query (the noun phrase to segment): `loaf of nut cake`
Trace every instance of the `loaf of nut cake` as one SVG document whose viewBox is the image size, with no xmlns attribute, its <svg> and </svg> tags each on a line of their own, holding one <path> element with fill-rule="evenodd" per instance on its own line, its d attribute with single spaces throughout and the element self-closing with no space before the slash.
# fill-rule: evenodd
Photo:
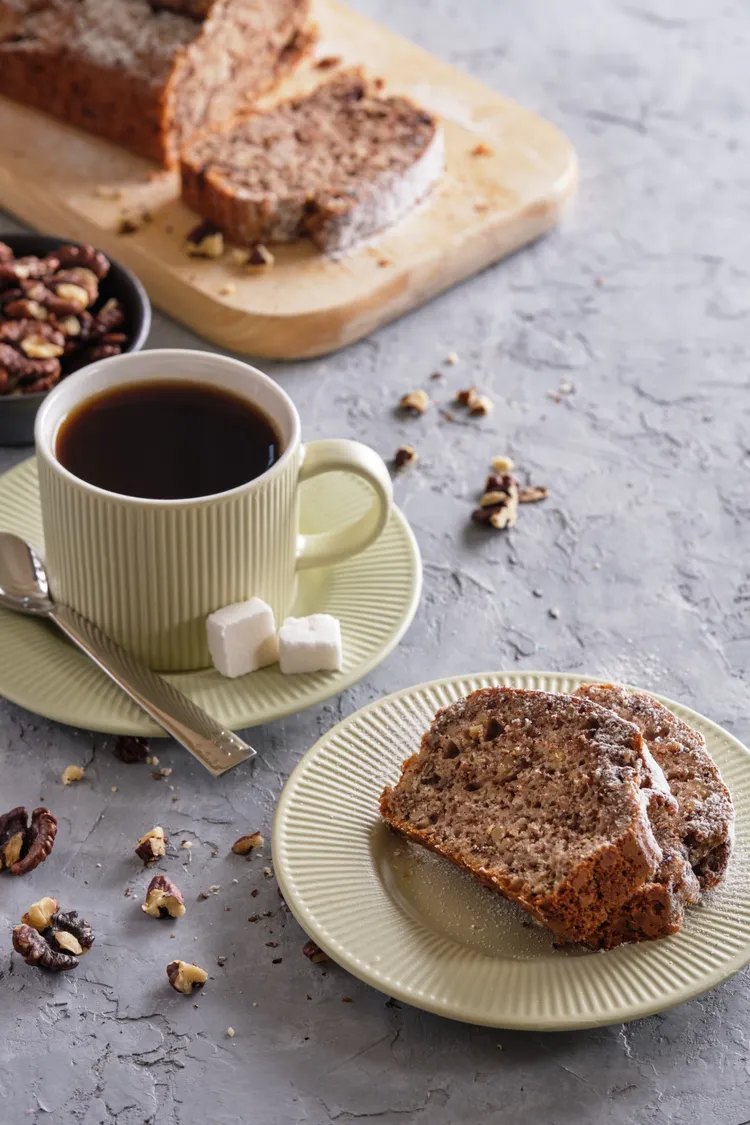
<svg viewBox="0 0 750 1125">
<path fill-rule="evenodd" d="M 169 166 L 176 164 L 178 150 L 193 134 L 247 107 L 296 62 L 313 37 L 308 24 L 309 0 L 21 0 L 0 0 L 0 93 L 40 109 Z"/>
<path fill-rule="evenodd" d="M 395 831 L 437 852 L 516 903 L 553 931 L 559 941 L 583 941 L 654 876 L 663 856 L 649 821 L 649 808 L 674 809 L 675 803 L 636 726 L 585 698 L 505 688 L 482 689 L 438 712 L 417 753 L 405 762 L 398 783 L 383 790 L 380 813 Z"/>
</svg>

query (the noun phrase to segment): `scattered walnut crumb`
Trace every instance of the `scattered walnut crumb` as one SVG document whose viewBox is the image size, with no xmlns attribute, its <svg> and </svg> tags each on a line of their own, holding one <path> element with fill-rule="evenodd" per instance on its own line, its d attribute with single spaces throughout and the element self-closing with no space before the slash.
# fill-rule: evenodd
<svg viewBox="0 0 750 1125">
<path fill-rule="evenodd" d="M 232 846 L 232 852 L 239 855 L 247 855 L 264 844 L 264 837 L 257 831 L 250 834 L 238 838 Z"/>
<path fill-rule="evenodd" d="M 126 215 L 121 217 L 118 224 L 117 231 L 118 235 L 128 235 L 136 233 L 152 221 L 152 216 L 148 211 L 144 211 L 139 214 L 130 216 Z"/>
<path fill-rule="evenodd" d="M 480 396 L 477 386 L 473 386 L 458 391 L 455 397 L 455 402 L 460 405 L 472 408 L 478 400 Z"/>
<path fill-rule="evenodd" d="M 474 416 L 485 416 L 490 414 L 494 408 L 492 402 L 488 396 L 480 394 L 469 407 L 470 414 Z"/>
<path fill-rule="evenodd" d="M 504 456 L 494 458 L 491 462 L 491 466 L 494 472 L 502 474 L 512 472 L 515 466 L 511 458 Z"/>
<path fill-rule="evenodd" d="M 566 379 L 561 381 L 559 388 L 559 393 L 564 394 L 570 394 L 574 393 L 575 389 L 574 385 Z"/>
<path fill-rule="evenodd" d="M 327 962 L 329 959 L 327 954 L 311 939 L 303 946 L 303 954 L 315 964 Z"/>
<path fill-rule="evenodd" d="M 220 287 L 219 294 L 223 296 L 228 296 L 233 295 L 236 291 L 236 286 L 232 283 L 228 283 Z"/>
<path fill-rule="evenodd" d="M 147 764 L 149 764 L 156 767 L 159 763 L 159 758 L 155 755 L 151 755 L 145 759 Z"/>
<path fill-rule="evenodd" d="M 111 790 L 114 794 L 115 793 L 119 791 L 119 787 L 115 785 L 114 784 L 111 788 Z"/>
<path fill-rule="evenodd" d="M 378 267 L 383 268 L 389 267 L 393 264 L 391 260 L 387 258 L 380 258 L 377 263 Z"/>
<path fill-rule="evenodd" d="M 544 500 L 548 495 L 548 489 L 541 486 L 529 486 L 519 490 L 518 499 L 519 503 L 532 503 Z"/>
<path fill-rule="evenodd" d="M 558 403 L 562 402 L 560 394 L 557 391 L 549 390 L 547 392 L 547 396 L 555 402 Z"/>
<path fill-rule="evenodd" d="M 494 150 L 489 145 L 484 142 L 480 142 L 474 146 L 471 151 L 471 155 L 477 157 L 485 157 L 494 155 Z"/>
<path fill-rule="evenodd" d="M 446 357 L 445 362 L 449 365 L 453 366 L 459 363 L 459 358 L 457 352 L 450 352 Z"/>
<path fill-rule="evenodd" d="M 265 878 L 269 879 L 273 877 L 273 871 L 270 866 L 266 866 L 263 870 L 263 874 Z"/>
<path fill-rule="evenodd" d="M 402 409 L 410 412 L 415 415 L 421 415 L 428 409 L 430 402 L 429 396 L 422 388 L 403 395 L 400 401 L 400 405 Z"/>
<path fill-rule="evenodd" d="M 152 778 L 155 780 L 163 780 L 171 775 L 172 768 L 163 767 L 159 769 L 152 772 Z"/>
<path fill-rule="evenodd" d="M 394 467 L 399 470 L 413 464 L 419 459 L 419 455 L 413 447 L 409 445 L 405 445 L 398 448 L 393 458 Z"/>
<path fill-rule="evenodd" d="M 235 1037 L 235 1032 L 234 1028 L 230 1026 L 229 1028 L 228 1026 L 226 1033 L 227 1037 L 231 1038 Z"/>
<path fill-rule="evenodd" d="M 436 370 L 430 374 L 429 378 L 432 380 L 439 380 L 443 378 L 443 375 L 442 371 Z"/>
<path fill-rule="evenodd" d="M 200 257 L 214 260 L 223 256 L 225 247 L 224 237 L 223 233 L 218 227 L 206 220 L 200 223 L 189 232 L 185 241 L 185 252 L 192 257 Z"/>
<path fill-rule="evenodd" d="M 558 619 L 560 616 L 560 611 L 557 607 L 552 607 L 548 609 L 548 614 L 550 618 L 554 619 Z"/>
<path fill-rule="evenodd" d="M 351 997 L 347 996 L 342 996 L 342 1002 L 348 1003 L 352 1003 L 353 1001 Z"/>
<path fill-rule="evenodd" d="M 340 65 L 343 61 L 341 56 L 333 55 L 329 55 L 321 58 L 315 62 L 315 69 L 328 70 Z"/>
<path fill-rule="evenodd" d="M 79 781 L 84 777 L 84 768 L 78 765 L 69 765 L 64 769 L 61 779 L 63 784 L 66 786 Z"/>
</svg>

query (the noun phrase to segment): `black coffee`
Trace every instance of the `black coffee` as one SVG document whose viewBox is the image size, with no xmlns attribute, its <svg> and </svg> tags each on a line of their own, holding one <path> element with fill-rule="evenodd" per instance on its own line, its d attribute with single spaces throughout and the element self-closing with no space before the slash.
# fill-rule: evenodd
<svg viewBox="0 0 750 1125">
<path fill-rule="evenodd" d="M 144 498 L 163 499 L 193 498 L 224 492 L 256 478 L 272 466 L 282 453 L 280 438 L 271 420 L 257 407 L 231 392 L 205 384 L 177 381 L 155 381 L 107 390 L 79 405 L 64 420 L 58 432 L 55 451 L 58 461 L 73 474 L 89 483 L 115 493 Z"/>
</svg>

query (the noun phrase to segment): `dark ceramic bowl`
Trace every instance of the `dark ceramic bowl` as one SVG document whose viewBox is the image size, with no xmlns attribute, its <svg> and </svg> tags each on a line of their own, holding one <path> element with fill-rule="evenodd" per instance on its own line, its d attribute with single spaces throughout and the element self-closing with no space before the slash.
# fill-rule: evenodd
<svg viewBox="0 0 750 1125">
<path fill-rule="evenodd" d="M 100 286 L 100 299 L 118 298 L 127 317 L 123 331 L 127 333 L 129 342 L 124 351 L 135 352 L 142 350 L 149 333 L 151 321 L 151 306 L 147 295 L 141 283 L 133 273 L 107 255 L 111 263 L 110 271 Z M 26 395 L 0 395 L 0 445 L 20 445 L 33 443 L 35 418 L 39 407 L 48 391 Z M 43 256 L 63 243 L 81 245 L 71 239 L 28 233 L 0 234 L 0 240 L 8 245 L 18 257 L 30 255 Z"/>
</svg>

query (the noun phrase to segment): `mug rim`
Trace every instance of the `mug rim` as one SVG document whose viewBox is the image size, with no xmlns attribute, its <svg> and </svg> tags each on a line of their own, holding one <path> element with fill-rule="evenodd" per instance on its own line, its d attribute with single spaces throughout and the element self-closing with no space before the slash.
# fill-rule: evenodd
<svg viewBox="0 0 750 1125">
<path fill-rule="evenodd" d="M 260 486 L 284 469 L 300 446 L 301 426 L 299 414 L 290 396 L 276 381 L 256 367 L 233 357 L 198 349 L 165 348 L 126 353 L 94 362 L 67 377 L 50 392 L 43 402 L 36 417 L 34 432 L 36 454 L 44 459 L 48 466 L 71 485 L 100 497 L 135 506 L 178 508 L 200 505 L 232 497 Z M 174 377 L 166 373 L 145 373 L 150 358 L 157 365 L 163 361 L 174 361 L 178 356 L 180 360 L 194 359 L 216 366 L 217 371 L 230 369 L 247 373 L 275 396 L 288 417 L 290 434 L 283 453 L 273 465 L 258 476 L 229 490 L 195 497 L 167 498 L 140 497 L 108 490 L 84 480 L 73 473 L 61 463 L 47 434 L 49 416 L 54 413 L 59 399 L 84 387 L 104 369 L 113 371 L 117 367 L 131 370 L 129 379 L 114 378 L 108 386 L 87 394 L 82 390 L 55 423 L 53 438 L 57 435 L 60 424 L 69 411 L 89 399 L 114 388 L 139 382 L 160 382 Z M 191 379 L 189 373 L 182 372 L 182 380 L 206 383 L 204 378 Z M 275 424 L 281 428 L 278 412 L 268 412 Z M 224 382 L 224 389 L 242 395 L 234 386 L 229 387 Z M 132 376 L 140 369 L 144 370 L 143 379 Z M 257 407 L 257 402 L 249 393 L 245 396 Z"/>
</svg>

